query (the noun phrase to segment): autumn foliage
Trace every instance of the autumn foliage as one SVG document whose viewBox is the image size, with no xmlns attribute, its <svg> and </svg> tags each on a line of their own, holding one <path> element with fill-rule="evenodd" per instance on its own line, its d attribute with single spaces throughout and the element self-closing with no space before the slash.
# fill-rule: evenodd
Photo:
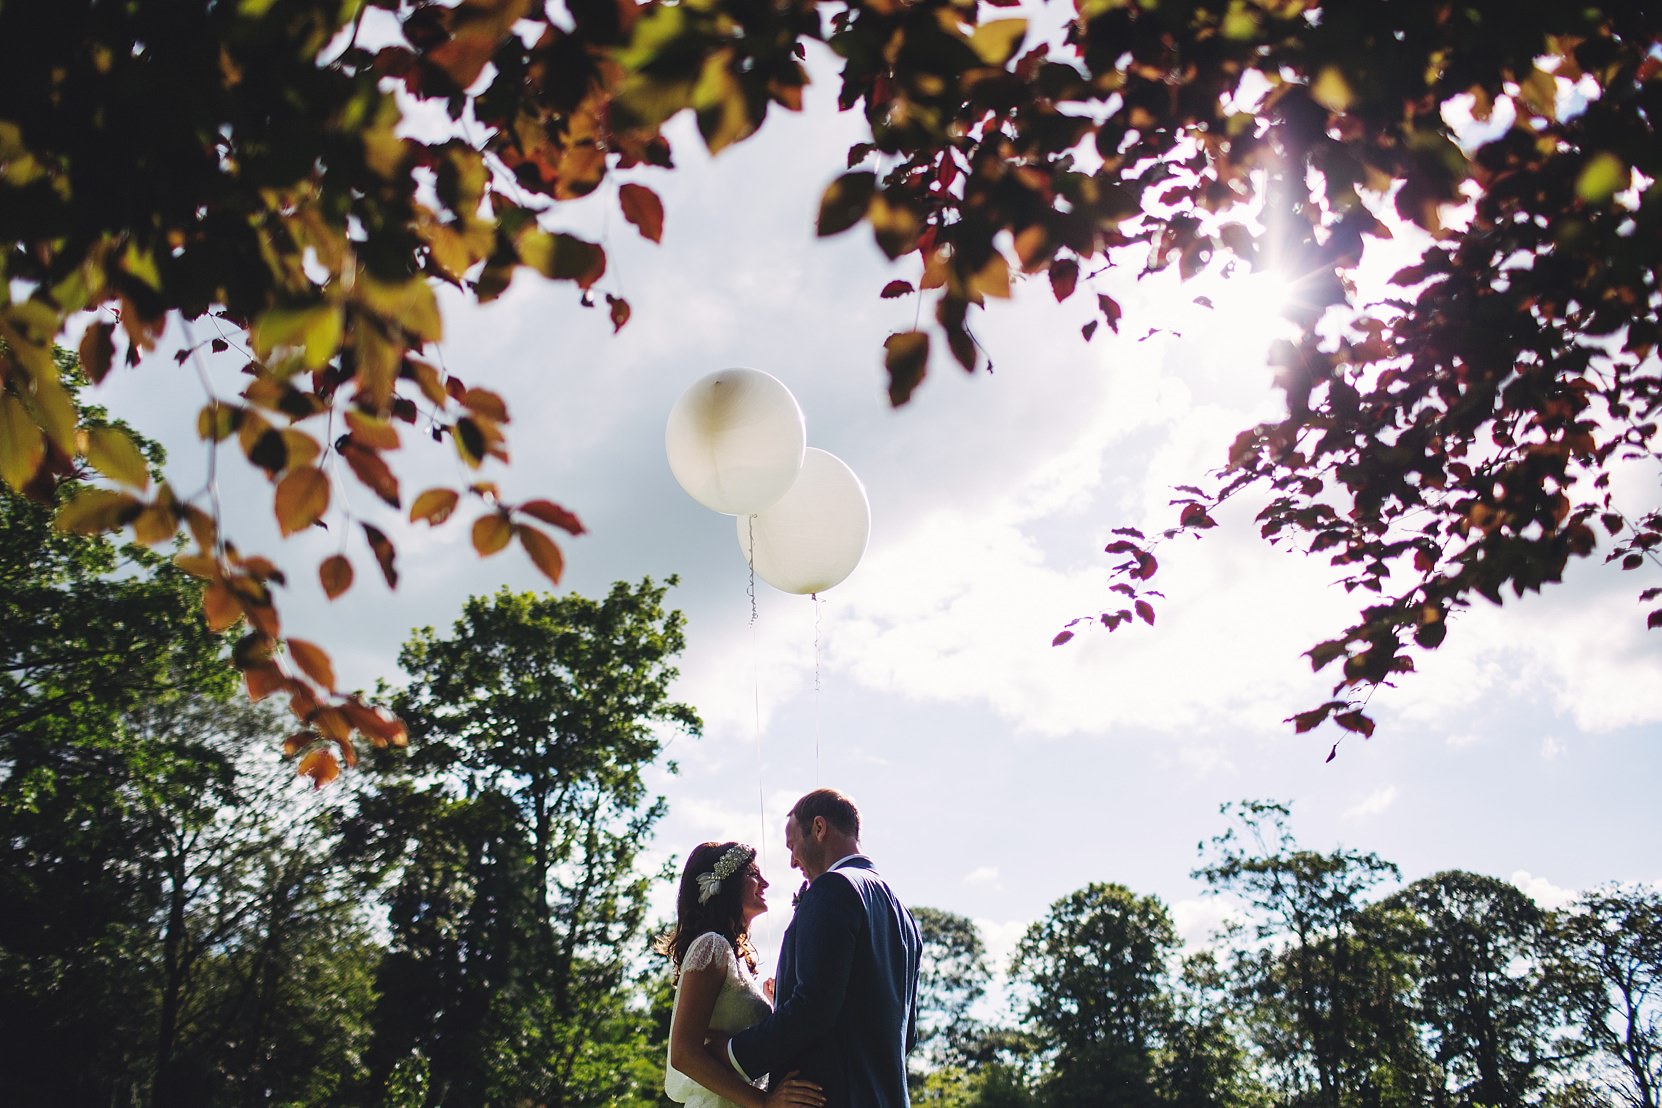
<svg viewBox="0 0 1662 1108">
<path fill-rule="evenodd" d="M 1662 517 L 1615 501 L 1608 482 L 1616 466 L 1656 460 L 1658 290 L 1662 19 L 1643 4 L 1419 0 L 1385 5 L 1289 0 L 1078 0 L 1050 29 L 1003 13 L 1012 0 L 597 2 L 546 5 L 524 0 L 111 4 L 41 0 L 0 9 L 0 479 L 42 501 L 83 462 L 110 478 L 63 506 L 61 526 L 86 533 L 125 527 L 147 544 L 190 539 L 180 563 L 202 579 L 209 623 L 246 630 L 235 655 L 252 695 L 286 694 L 306 727 L 290 744 L 319 782 L 353 759 L 352 734 L 377 744 L 402 741 L 394 720 L 337 690 L 324 648 L 286 638 L 273 592 L 285 571 L 224 536 L 213 500 L 155 484 L 121 433 L 79 426 L 52 349 L 72 339 L 92 380 L 157 349 L 171 320 L 183 323 L 182 366 L 235 345 L 248 356 L 240 393 L 194 397 L 205 449 L 264 473 L 285 535 L 334 519 L 360 540 L 317 567 L 326 594 L 340 597 L 367 563 L 395 586 L 398 552 L 383 530 L 350 516 L 335 489 L 350 481 L 433 527 L 462 516 L 483 556 L 517 543 L 553 582 L 581 522 L 550 499 L 505 504 L 490 481 L 406 494 L 393 463 L 409 437 L 446 441 L 468 467 L 509 458 L 507 400 L 436 366 L 427 351 L 444 333 L 434 287 L 444 283 L 489 302 L 527 268 L 592 304 L 606 251 L 559 228 L 561 202 L 610 188 L 624 220 L 650 241 L 662 238 L 665 206 L 631 171 L 675 166 L 662 124 L 688 110 L 712 153 L 749 137 L 773 108 L 801 109 L 809 44 L 824 44 L 840 66 L 839 106 L 862 113 L 869 132 L 820 199 L 820 234 L 863 228 L 909 273 L 873 292 L 926 297 L 933 323 L 888 337 L 881 352 L 893 404 L 906 404 L 938 361 L 976 369 L 975 313 L 1025 279 L 1045 279 L 1056 301 L 1090 297 L 1086 342 L 1123 321 L 1105 274 L 1276 268 L 1295 283 L 1298 337 L 1273 352 L 1288 413 L 1220 446 L 1221 477 L 1179 493 L 1171 536 L 1211 527 L 1217 504 L 1250 487 L 1271 493 L 1259 520 L 1264 538 L 1329 558 L 1361 601 L 1358 619 L 1309 654 L 1340 673 L 1332 701 L 1294 717 L 1301 731 L 1330 719 L 1366 735 L 1366 691 L 1412 668 L 1414 649 L 1435 649 L 1461 606 L 1540 588 L 1601 546 L 1626 570 L 1656 563 Z M 1126 530 L 1112 547 L 1115 600 L 1093 623 L 1154 622 L 1155 539 Z M 1352 279 L 1365 250 L 1396 228 L 1424 231 L 1431 243 L 1382 297 L 1364 297 Z M 426 102 L 469 126 L 426 135 L 406 126 L 407 105 Z M 614 328 L 631 321 L 627 302 L 605 296 Z"/>
</svg>

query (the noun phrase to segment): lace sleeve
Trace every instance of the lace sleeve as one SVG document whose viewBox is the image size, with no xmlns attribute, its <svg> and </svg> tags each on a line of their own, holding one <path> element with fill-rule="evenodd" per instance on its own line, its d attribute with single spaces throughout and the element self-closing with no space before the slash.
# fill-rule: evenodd
<svg viewBox="0 0 1662 1108">
<path fill-rule="evenodd" d="M 726 971 L 735 960 L 730 942 L 725 936 L 713 931 L 698 936 L 690 945 L 682 961 L 681 968 L 683 972 L 700 970 L 716 966 Z"/>
</svg>

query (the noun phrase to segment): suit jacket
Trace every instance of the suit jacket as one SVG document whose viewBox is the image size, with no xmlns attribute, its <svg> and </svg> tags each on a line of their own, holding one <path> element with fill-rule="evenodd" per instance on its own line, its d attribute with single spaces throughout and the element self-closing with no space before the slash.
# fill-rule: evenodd
<svg viewBox="0 0 1662 1108">
<path fill-rule="evenodd" d="M 916 922 L 864 855 L 855 855 L 818 877 L 801 896 L 794 918 L 783 937 L 776 981 L 777 1007 L 769 1018 L 731 1038 L 730 1055 L 750 1078 L 770 1073 L 777 1080 L 794 1071 L 824 1087 L 830 1108 L 906 1108 L 909 1104 L 906 1079 L 906 1057 L 916 1041 L 916 995 L 922 943 Z"/>
</svg>

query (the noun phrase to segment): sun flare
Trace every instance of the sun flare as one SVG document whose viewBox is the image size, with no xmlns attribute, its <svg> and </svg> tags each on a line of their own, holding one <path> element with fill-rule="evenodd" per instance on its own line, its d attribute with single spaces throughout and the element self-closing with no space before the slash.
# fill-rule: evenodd
<svg viewBox="0 0 1662 1108">
<path fill-rule="evenodd" d="M 1294 327 L 1284 315 L 1292 294 L 1292 283 L 1283 275 L 1271 270 L 1221 277 L 1209 283 L 1209 287 L 1198 294 L 1196 303 L 1202 309 L 1194 321 L 1238 350 L 1243 358 L 1259 361 L 1266 357 L 1271 343 L 1276 339 L 1289 337 Z"/>
</svg>

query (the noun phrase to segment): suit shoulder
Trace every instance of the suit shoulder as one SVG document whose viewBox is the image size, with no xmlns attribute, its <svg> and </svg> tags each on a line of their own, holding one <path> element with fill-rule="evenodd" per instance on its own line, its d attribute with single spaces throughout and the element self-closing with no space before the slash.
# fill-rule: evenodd
<svg viewBox="0 0 1662 1108">
<path fill-rule="evenodd" d="M 810 900 L 825 904 L 837 903 L 853 905 L 864 899 L 860 891 L 860 883 L 869 871 L 834 869 L 825 872 L 811 884 L 802 901 L 805 906 Z"/>
</svg>

